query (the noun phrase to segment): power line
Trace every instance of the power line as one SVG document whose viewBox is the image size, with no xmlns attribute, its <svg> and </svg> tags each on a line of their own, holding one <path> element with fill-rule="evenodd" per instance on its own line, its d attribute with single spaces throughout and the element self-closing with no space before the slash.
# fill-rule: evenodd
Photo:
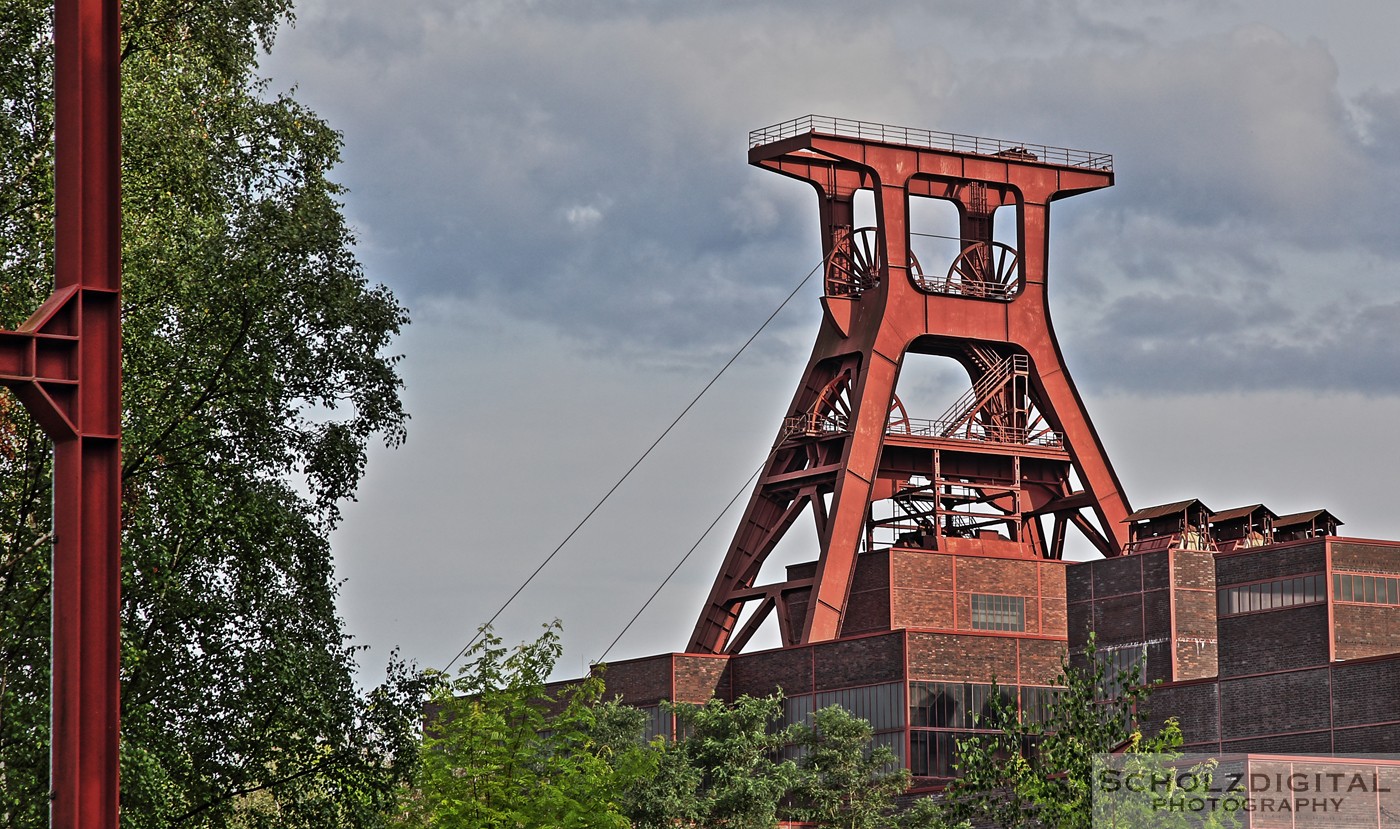
<svg viewBox="0 0 1400 829">
<path fill-rule="evenodd" d="M 746 491 L 767 463 L 766 459 L 751 475 L 669 573 L 662 581 L 601 655 L 594 662 L 601 663 L 642 614 L 670 580 L 687 561 L 723 517 Z"/>
<path fill-rule="evenodd" d="M 482 635 L 577 533 L 663 440 L 742 354 L 821 267 L 823 263 L 819 262 L 797 285 L 679 414 L 588 512 L 583 518 L 481 627 L 473 637 L 447 664 L 442 670 L 445 674 L 479 640 Z"/>
</svg>

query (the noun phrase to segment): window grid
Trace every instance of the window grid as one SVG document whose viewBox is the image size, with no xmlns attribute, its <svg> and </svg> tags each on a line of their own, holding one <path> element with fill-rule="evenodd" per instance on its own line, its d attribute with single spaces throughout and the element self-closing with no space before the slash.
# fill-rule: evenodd
<svg viewBox="0 0 1400 829">
<path fill-rule="evenodd" d="M 1287 578 L 1254 584 L 1236 586 L 1223 589 L 1218 592 L 1218 615 L 1223 617 L 1261 611 L 1275 610 L 1295 606 L 1320 603 L 1325 600 L 1325 578 L 1321 573 Z"/>
<path fill-rule="evenodd" d="M 971 625 L 973 629 L 986 630 L 1023 632 L 1025 628 L 1025 598 L 1016 596 L 971 594 Z"/>
<path fill-rule="evenodd" d="M 1333 573 L 1333 597 L 1336 601 L 1382 605 L 1400 605 L 1400 578 L 1394 577 L 1341 573 Z"/>
</svg>

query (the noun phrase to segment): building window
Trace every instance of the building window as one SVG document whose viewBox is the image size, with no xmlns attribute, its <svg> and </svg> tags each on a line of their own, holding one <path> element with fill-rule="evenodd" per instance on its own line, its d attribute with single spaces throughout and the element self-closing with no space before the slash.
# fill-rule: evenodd
<svg viewBox="0 0 1400 829">
<path fill-rule="evenodd" d="M 971 628 L 981 630 L 1008 631 L 1025 631 L 1025 598 L 1017 596 L 971 594 Z"/>
<path fill-rule="evenodd" d="M 1286 578 L 1254 584 L 1234 586 L 1218 591 L 1218 615 L 1222 617 L 1254 612 L 1274 610 L 1295 606 L 1320 603 L 1325 599 L 1325 580 L 1322 574 Z"/>
<path fill-rule="evenodd" d="M 1400 578 L 1358 574 L 1333 573 L 1333 598 L 1338 601 L 1356 603 L 1384 605 L 1400 605 Z"/>
</svg>

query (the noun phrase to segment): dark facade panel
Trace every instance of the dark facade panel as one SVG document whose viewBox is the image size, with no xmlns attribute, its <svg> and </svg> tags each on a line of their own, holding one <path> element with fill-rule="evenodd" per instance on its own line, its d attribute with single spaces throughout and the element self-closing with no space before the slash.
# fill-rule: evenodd
<svg viewBox="0 0 1400 829">
<path fill-rule="evenodd" d="M 1144 564 L 1152 556 L 1148 554 L 1121 557 L 1090 562 L 1086 564 L 1091 570 L 1093 598 L 1097 600 L 1112 596 L 1141 593 L 1143 586 L 1143 574 Z"/>
<path fill-rule="evenodd" d="M 1305 667 L 1326 665 L 1329 660 L 1329 630 L 1326 604 L 1299 606 L 1221 618 L 1219 622 L 1219 670 L 1221 678 Z"/>
<path fill-rule="evenodd" d="M 1400 653 L 1389 658 L 1349 664 L 1335 664 L 1332 669 L 1334 689 L 1333 720 L 1337 728 L 1400 721 Z"/>
<path fill-rule="evenodd" d="M 736 698 L 745 695 L 757 697 L 767 695 L 780 688 L 789 696 L 811 693 L 813 680 L 810 647 L 759 652 L 731 657 L 732 693 Z"/>
<path fill-rule="evenodd" d="M 1281 754 L 1294 755 L 1323 755 L 1330 754 L 1332 750 L 1332 735 L 1330 731 L 1310 732 L 1228 741 L 1222 745 L 1222 751 L 1232 753 Z"/>
<path fill-rule="evenodd" d="M 1334 738 L 1334 749 L 1337 754 L 1400 754 L 1400 723 L 1391 723 L 1387 725 L 1349 728 L 1336 730 Z M 1400 791 L 1400 786 L 1391 786 L 1396 791 Z"/>
<path fill-rule="evenodd" d="M 812 655 L 815 690 L 820 691 L 853 686 L 904 681 L 904 634 L 896 633 L 839 640 L 815 645 L 810 648 Z"/>
<path fill-rule="evenodd" d="M 843 620 L 842 635 L 846 636 L 891 630 L 891 602 L 889 590 L 879 588 L 852 592 L 848 600 L 847 612 Z"/>
<path fill-rule="evenodd" d="M 1231 585 L 1325 571 L 1326 543 L 1323 538 L 1296 545 L 1277 545 L 1255 548 L 1250 548 L 1248 552 L 1218 555 L 1215 563 L 1219 587 Z"/>
<path fill-rule="evenodd" d="M 1329 700 L 1329 668 L 1323 667 L 1317 669 L 1264 675 L 1221 682 L 1221 713 L 1223 738 L 1228 741 L 1282 733 L 1299 732 L 1331 728 L 1331 714 Z M 1242 751 L 1264 752 L 1263 748 L 1251 747 Z"/>
<path fill-rule="evenodd" d="M 1202 746 L 1219 742 L 1220 731 L 1218 722 L 1219 706 L 1219 683 L 1212 682 L 1160 687 L 1153 692 L 1145 704 L 1145 720 L 1154 727 L 1159 728 L 1171 717 L 1177 718 L 1181 726 L 1184 744 Z"/>
<path fill-rule="evenodd" d="M 654 705 L 663 700 L 673 700 L 672 671 L 672 655 L 666 654 L 653 657 L 609 664 L 603 674 L 608 696 L 620 695 L 627 704 L 640 707 Z"/>
</svg>

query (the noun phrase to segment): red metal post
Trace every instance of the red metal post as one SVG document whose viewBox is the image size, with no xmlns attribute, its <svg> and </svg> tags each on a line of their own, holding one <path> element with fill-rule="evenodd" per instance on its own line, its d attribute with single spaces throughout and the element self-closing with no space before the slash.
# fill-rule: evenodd
<svg viewBox="0 0 1400 829">
<path fill-rule="evenodd" d="M 52 606 L 51 825 L 57 829 L 117 829 L 119 786 L 120 408 L 121 365 L 120 302 L 120 143 L 118 1 L 114 0 L 57 0 L 55 14 L 55 292 L 17 332 L 0 332 L 0 383 L 12 389 L 54 442 L 54 534 Z"/>
</svg>

